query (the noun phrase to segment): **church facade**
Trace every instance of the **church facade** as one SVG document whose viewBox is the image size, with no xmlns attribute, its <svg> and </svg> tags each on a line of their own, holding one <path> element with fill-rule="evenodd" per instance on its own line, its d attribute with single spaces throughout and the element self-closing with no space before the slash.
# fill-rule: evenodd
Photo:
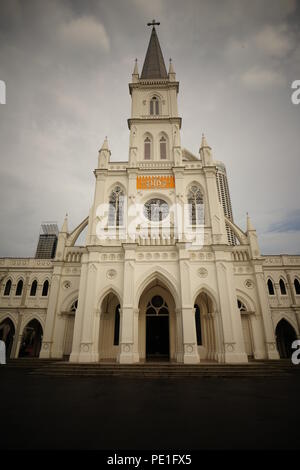
<svg viewBox="0 0 300 470">
<path fill-rule="evenodd" d="M 5 340 L 10 357 L 28 356 L 32 357 L 65 359 L 80 363 L 115 361 L 129 364 L 151 360 L 165 360 L 187 364 L 211 361 L 226 363 L 246 363 L 250 359 L 269 360 L 290 356 L 292 340 L 300 338 L 300 256 L 285 255 L 263 256 L 260 251 L 257 235 L 248 215 L 245 232 L 233 222 L 224 164 L 214 160 L 211 148 L 203 134 L 198 157 L 182 147 L 180 135 L 181 123 L 177 105 L 179 87 L 172 61 L 167 72 L 154 23 L 141 75 L 136 62 L 129 87 L 132 103 L 128 124 L 130 135 L 128 162 L 112 161 L 107 138 L 100 149 L 95 173 L 95 190 L 93 204 L 86 219 L 70 233 L 67 217 L 59 234 L 55 259 L 0 259 L 0 338 Z M 75 245 L 84 228 L 87 232 L 84 246 Z"/>
</svg>

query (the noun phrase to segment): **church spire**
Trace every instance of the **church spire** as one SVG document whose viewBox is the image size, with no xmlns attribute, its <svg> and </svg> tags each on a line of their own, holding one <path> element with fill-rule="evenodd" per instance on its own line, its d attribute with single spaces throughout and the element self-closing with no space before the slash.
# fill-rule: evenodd
<svg viewBox="0 0 300 470">
<path fill-rule="evenodd" d="M 155 25 L 160 25 L 154 20 L 150 23 L 147 24 L 153 26 L 149 44 L 148 47 L 141 75 L 141 79 L 154 79 L 152 78 L 161 79 L 167 79 L 168 76 L 163 56 L 159 42 L 155 27 Z"/>
<path fill-rule="evenodd" d="M 168 74 L 170 82 L 171 81 L 175 81 L 176 77 L 175 70 L 174 72 L 174 68 L 171 57 L 169 60 L 169 70 Z"/>
<path fill-rule="evenodd" d="M 63 233 L 68 233 L 68 214 L 66 213 L 65 217 L 61 231 Z"/>
</svg>

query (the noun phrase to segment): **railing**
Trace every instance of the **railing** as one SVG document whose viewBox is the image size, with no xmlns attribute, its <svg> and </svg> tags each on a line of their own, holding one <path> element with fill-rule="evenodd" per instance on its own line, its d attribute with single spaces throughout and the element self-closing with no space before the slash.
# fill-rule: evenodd
<svg viewBox="0 0 300 470">
<path fill-rule="evenodd" d="M 232 251 L 233 260 L 236 261 L 248 261 L 250 258 L 248 250 L 244 248 L 236 248 L 235 246 L 233 253 Z"/>
<path fill-rule="evenodd" d="M 170 162 L 156 161 L 151 161 L 147 162 L 141 161 L 143 162 L 137 162 L 137 167 L 141 169 L 168 169 L 172 168 L 173 163 L 169 161 Z"/>
<path fill-rule="evenodd" d="M 65 256 L 65 262 L 70 263 L 80 263 L 82 255 L 86 250 L 84 247 L 69 247 L 71 248 L 67 248 Z"/>
</svg>

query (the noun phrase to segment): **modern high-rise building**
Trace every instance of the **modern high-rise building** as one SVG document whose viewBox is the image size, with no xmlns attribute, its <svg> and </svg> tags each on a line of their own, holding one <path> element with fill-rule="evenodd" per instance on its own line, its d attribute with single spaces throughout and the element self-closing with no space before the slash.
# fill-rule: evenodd
<svg viewBox="0 0 300 470">
<path fill-rule="evenodd" d="M 41 225 L 41 229 L 38 242 L 35 258 L 44 259 L 51 259 L 55 258 L 56 248 L 57 247 L 58 235 L 59 232 L 57 224 L 52 222 L 46 222 Z"/>
<path fill-rule="evenodd" d="M 225 216 L 232 222 L 234 222 L 231 201 L 229 188 L 226 169 L 225 165 L 221 161 L 216 161 L 216 174 L 218 194 L 219 200 L 223 208 Z M 226 228 L 228 240 L 231 245 L 235 245 L 236 241 L 234 233 L 232 229 L 227 225 Z"/>
</svg>

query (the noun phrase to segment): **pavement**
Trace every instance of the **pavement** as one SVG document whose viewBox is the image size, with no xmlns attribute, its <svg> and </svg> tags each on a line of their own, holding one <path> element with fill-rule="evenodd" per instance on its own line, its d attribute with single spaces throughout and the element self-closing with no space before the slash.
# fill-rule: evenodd
<svg viewBox="0 0 300 470">
<path fill-rule="evenodd" d="M 300 409 L 299 405 L 300 389 L 300 374 L 282 377 L 216 378 L 195 377 L 176 378 L 80 377 L 54 377 L 30 375 L 25 369 L 10 369 L 0 365 L 1 426 L 0 437 L 0 449 L 52 450 L 57 449 L 97 450 L 134 449 L 138 450 L 169 449 L 175 450 L 256 449 L 300 449 Z"/>
</svg>

